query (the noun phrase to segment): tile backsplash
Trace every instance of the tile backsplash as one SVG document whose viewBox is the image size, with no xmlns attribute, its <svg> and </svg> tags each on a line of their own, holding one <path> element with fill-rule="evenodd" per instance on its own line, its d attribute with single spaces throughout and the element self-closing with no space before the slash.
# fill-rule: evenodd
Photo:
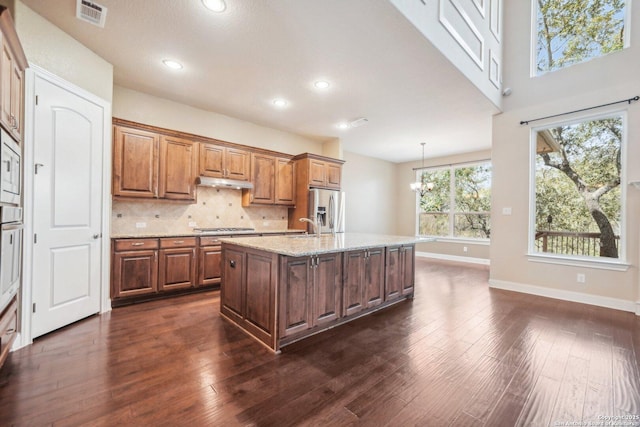
<svg viewBox="0 0 640 427">
<path fill-rule="evenodd" d="M 115 235 L 132 234 L 130 235 L 175 232 L 191 232 L 194 227 L 208 228 L 221 227 L 249 227 L 261 231 L 287 229 L 288 208 L 276 206 L 260 206 L 243 207 L 241 201 L 241 191 L 233 189 L 219 189 L 207 187 L 197 187 L 197 203 L 193 204 L 166 201 L 140 200 L 130 201 L 114 200 L 112 204 L 111 233 Z"/>
</svg>

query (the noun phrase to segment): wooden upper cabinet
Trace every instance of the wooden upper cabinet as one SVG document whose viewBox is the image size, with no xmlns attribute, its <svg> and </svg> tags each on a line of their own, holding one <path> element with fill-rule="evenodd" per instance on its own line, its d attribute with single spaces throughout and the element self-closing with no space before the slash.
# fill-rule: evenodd
<svg viewBox="0 0 640 427">
<path fill-rule="evenodd" d="M 182 200 L 195 200 L 196 196 L 195 183 L 197 172 L 197 143 L 184 139 L 166 136 L 161 136 L 160 146 L 159 183 L 159 198 Z"/>
<path fill-rule="evenodd" d="M 342 165 L 334 163 L 327 162 L 325 168 L 326 166 L 326 172 L 327 180 L 326 184 L 327 188 L 336 189 L 341 189 L 341 171 Z"/>
<path fill-rule="evenodd" d="M 294 161 L 288 158 L 276 158 L 276 170 L 275 193 L 275 204 L 280 205 L 293 206 L 296 202 L 295 192 L 296 190 L 296 165 Z"/>
<path fill-rule="evenodd" d="M 16 33 L 9 11 L 4 8 L 0 8 L 0 26 L 2 51 L 0 57 L 0 123 L 20 144 L 23 136 L 24 117 L 23 112 L 24 82 L 24 71 L 27 66 L 27 61 Z"/>
<path fill-rule="evenodd" d="M 245 150 L 206 143 L 200 144 L 200 175 L 216 178 L 222 178 L 246 181 L 250 180 L 250 153 Z"/>
<path fill-rule="evenodd" d="M 113 165 L 113 196 L 144 198 L 154 198 L 158 196 L 158 155 L 160 138 L 158 134 L 137 129 L 114 126 Z"/>
<path fill-rule="evenodd" d="M 309 186 L 314 186 L 325 187 L 327 183 L 327 173 L 326 166 L 325 162 L 320 160 L 310 159 L 308 168 L 309 170 Z"/>
<path fill-rule="evenodd" d="M 275 185 L 276 159 L 272 156 L 252 153 L 251 158 L 251 180 L 254 186 L 250 193 L 250 203 L 255 204 L 275 204 Z"/>
<path fill-rule="evenodd" d="M 305 153 L 294 158 L 298 164 L 298 179 L 302 178 L 302 182 L 305 182 L 310 187 L 335 189 L 339 190 L 341 186 L 341 172 L 343 161 L 313 154 Z"/>
</svg>

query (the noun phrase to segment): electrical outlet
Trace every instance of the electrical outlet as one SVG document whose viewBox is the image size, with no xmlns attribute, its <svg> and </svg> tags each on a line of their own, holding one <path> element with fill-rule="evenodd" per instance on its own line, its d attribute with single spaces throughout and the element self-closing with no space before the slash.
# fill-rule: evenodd
<svg viewBox="0 0 640 427">
<path fill-rule="evenodd" d="M 586 278 L 585 274 L 581 273 L 578 273 L 577 276 L 577 282 L 580 283 L 586 283 Z"/>
<path fill-rule="evenodd" d="M 463 252 L 466 252 L 464 253 L 468 252 L 468 247 L 466 246 L 463 247 Z"/>
<path fill-rule="evenodd" d="M 136 228 L 146 228 L 147 225 L 146 222 L 136 222 Z"/>
</svg>

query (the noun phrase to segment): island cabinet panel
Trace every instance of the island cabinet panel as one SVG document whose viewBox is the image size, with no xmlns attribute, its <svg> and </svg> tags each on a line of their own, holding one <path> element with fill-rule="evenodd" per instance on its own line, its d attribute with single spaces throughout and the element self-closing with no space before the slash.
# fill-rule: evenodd
<svg viewBox="0 0 640 427">
<path fill-rule="evenodd" d="M 363 310 L 365 305 L 364 301 L 366 253 L 365 250 L 348 251 L 344 255 L 344 265 L 343 294 L 343 303 L 342 316 L 349 316 L 357 313 Z"/>
<path fill-rule="evenodd" d="M 340 317 L 341 308 L 342 272 L 342 253 L 330 253 L 315 256 L 314 271 L 312 310 L 313 318 L 312 327 L 321 326 L 336 320 Z"/>
<path fill-rule="evenodd" d="M 231 315 L 236 318 L 235 321 L 240 321 L 244 318 L 243 309 L 244 290 L 246 283 L 245 252 L 228 248 L 224 253 L 223 260 L 224 264 L 222 270 L 225 286 L 221 288 L 221 304 L 224 314 Z"/>
<path fill-rule="evenodd" d="M 369 250 L 368 248 L 365 263 L 365 296 L 364 300 L 366 309 L 377 306 L 383 303 L 384 299 L 385 264 L 385 248 L 374 248 Z"/>
<path fill-rule="evenodd" d="M 256 338 L 271 348 L 276 348 L 276 296 L 278 280 L 278 255 L 269 252 L 265 252 L 229 245 L 225 245 L 222 256 L 222 282 L 225 286 L 221 286 L 221 313 Z"/>
<path fill-rule="evenodd" d="M 311 310 L 311 291 L 313 284 L 313 270 L 311 257 L 282 257 L 281 264 L 283 273 L 281 277 L 280 294 L 281 298 L 280 313 L 280 321 L 281 329 L 279 332 L 281 336 L 286 337 L 311 328 L 312 323 Z"/>
<path fill-rule="evenodd" d="M 157 166 L 159 147 L 159 135 L 151 132 L 118 126 L 114 126 L 113 173 L 113 195 L 118 196 L 144 198 L 156 198 L 158 193 L 158 170 Z"/>
<path fill-rule="evenodd" d="M 387 247 L 386 252 L 385 296 L 387 302 L 399 298 L 403 296 L 412 295 L 414 290 L 415 273 L 414 256 L 415 249 L 413 245 L 403 245 L 399 246 Z"/>
</svg>

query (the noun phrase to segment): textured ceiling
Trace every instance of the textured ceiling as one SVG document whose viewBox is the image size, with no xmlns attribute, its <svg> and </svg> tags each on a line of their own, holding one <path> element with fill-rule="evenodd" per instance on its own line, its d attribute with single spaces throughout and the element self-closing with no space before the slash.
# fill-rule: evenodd
<svg viewBox="0 0 640 427">
<path fill-rule="evenodd" d="M 200 0 L 97 0 L 108 9 L 105 29 L 75 19 L 75 0 L 21 0 L 28 6 L 114 65 L 114 84 L 259 124 L 323 140 L 339 137 L 344 150 L 396 162 L 420 159 L 420 142 L 426 141 L 428 158 L 490 148 L 491 116 L 497 112 L 494 106 L 468 81 L 386 0 L 228 0 L 226 13 L 216 14 L 204 9 Z M 365 116 L 370 121 L 362 127 L 340 130 L 336 124 Z M 184 64 L 184 69 L 177 71 L 168 70 L 161 62 L 165 58 L 177 59 Z M 319 91 L 312 86 L 318 78 L 332 82 L 329 90 Z M 286 109 L 275 109 L 271 102 L 276 97 L 286 98 L 290 103 Z"/>
</svg>

